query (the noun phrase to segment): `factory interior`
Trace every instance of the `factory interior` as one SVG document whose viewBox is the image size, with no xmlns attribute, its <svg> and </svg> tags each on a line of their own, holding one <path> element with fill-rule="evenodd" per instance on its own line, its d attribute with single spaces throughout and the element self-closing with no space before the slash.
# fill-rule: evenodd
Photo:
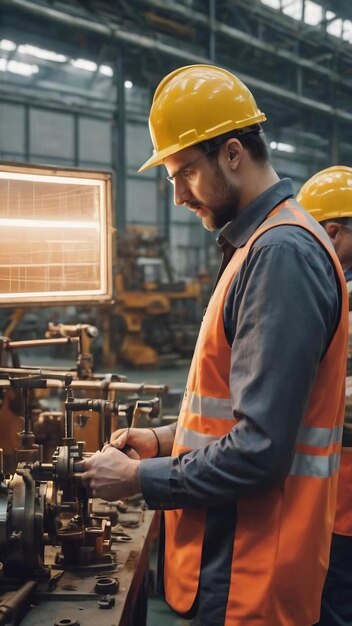
<svg viewBox="0 0 352 626">
<path fill-rule="evenodd" d="M 352 166 L 352 3 L 348 0 L 1 0 L 0 7 L 0 425 L 1 469 L 0 512 L 0 626 L 181 626 L 190 622 L 172 612 L 158 594 L 157 558 L 160 515 L 147 507 L 141 495 L 111 503 L 87 497 L 79 480 L 85 454 L 102 449 L 116 428 L 157 427 L 176 423 L 203 314 L 212 292 L 221 259 L 215 233 L 205 229 L 196 213 L 174 204 L 173 187 L 168 183 L 164 166 L 137 172 L 153 152 L 147 120 L 155 91 L 163 77 L 183 66 L 202 64 L 224 67 L 245 83 L 268 118 L 263 127 L 273 167 L 280 178 L 291 178 L 295 194 L 314 173 L 334 165 Z"/>
</svg>

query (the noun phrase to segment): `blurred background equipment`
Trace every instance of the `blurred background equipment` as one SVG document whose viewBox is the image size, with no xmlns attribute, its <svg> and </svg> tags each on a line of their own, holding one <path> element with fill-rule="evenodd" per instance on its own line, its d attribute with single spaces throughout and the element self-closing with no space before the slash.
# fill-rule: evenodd
<svg viewBox="0 0 352 626">
<path fill-rule="evenodd" d="M 112 309 L 104 308 L 105 325 L 109 338 L 105 345 L 107 349 L 103 356 L 105 366 L 117 363 L 141 367 L 171 364 L 176 365 L 177 360 L 187 358 L 192 355 L 198 330 L 202 307 L 202 295 L 200 281 L 190 278 L 176 280 L 167 251 L 165 239 L 151 231 L 131 229 L 118 239 L 117 248 L 117 272 L 115 276 L 115 304 Z"/>
<path fill-rule="evenodd" d="M 136 505 L 120 502 L 110 504 L 90 497 L 82 483 L 83 461 L 90 453 L 86 440 L 77 440 L 77 434 L 90 434 L 84 428 L 91 412 L 96 414 L 98 436 L 93 445 L 93 451 L 109 442 L 112 431 L 121 427 L 154 425 L 160 421 L 161 396 L 166 390 L 165 386 L 127 383 L 114 374 L 102 376 L 78 377 L 79 367 L 69 372 L 19 367 L 0 367 L 0 387 L 2 395 L 0 427 L 5 424 L 10 431 L 12 424 L 19 424 L 14 409 L 21 415 L 22 430 L 8 448 L 6 458 L 0 449 L 0 616 L 4 625 L 24 623 L 33 626 L 40 622 L 33 605 L 38 606 L 41 611 L 51 599 L 47 612 L 53 615 L 53 624 L 76 624 L 67 618 L 67 590 L 71 599 L 84 603 L 89 613 L 89 623 L 97 621 L 103 626 L 111 624 L 110 618 L 98 618 L 99 609 L 115 608 L 115 597 L 121 588 L 115 573 L 119 569 L 122 582 L 119 611 L 114 612 L 114 619 L 123 612 L 125 604 L 146 613 L 145 600 L 138 600 L 141 584 L 148 567 L 147 553 L 142 560 L 137 554 L 148 547 L 155 536 L 154 514 L 145 512 L 139 499 Z M 41 390 L 54 390 L 62 412 L 40 412 Z M 124 552 L 119 544 L 127 542 L 137 551 L 134 563 L 128 563 L 129 552 Z M 133 599 L 128 599 L 130 586 L 135 578 Z M 50 420 L 58 418 L 55 429 L 50 429 Z M 79 397 L 80 389 L 94 397 Z M 71 336 L 78 339 L 70 326 Z M 123 394 L 123 404 L 117 397 Z M 159 394 L 148 399 L 148 394 Z M 16 398 L 17 406 L 10 405 Z M 26 615 L 32 603 L 32 611 Z M 39 347 L 39 339 L 34 342 Z"/>
</svg>

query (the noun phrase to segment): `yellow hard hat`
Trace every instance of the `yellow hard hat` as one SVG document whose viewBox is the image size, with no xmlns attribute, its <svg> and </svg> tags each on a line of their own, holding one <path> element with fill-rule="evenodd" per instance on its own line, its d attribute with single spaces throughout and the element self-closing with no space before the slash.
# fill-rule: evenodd
<svg viewBox="0 0 352 626">
<path fill-rule="evenodd" d="M 165 158 L 183 149 L 235 129 L 241 129 L 266 121 L 266 116 L 259 109 L 251 93 L 241 80 L 227 70 L 212 65 L 192 65 L 177 69 L 165 77 L 156 89 L 149 117 L 149 127 L 154 149 L 153 155 L 139 168 L 140 172 L 162 163 Z"/>
<path fill-rule="evenodd" d="M 333 166 L 318 172 L 305 183 L 297 194 L 297 201 L 320 222 L 329 219 L 336 219 L 344 217 L 352 217 L 352 168 L 345 166 Z"/>
</svg>

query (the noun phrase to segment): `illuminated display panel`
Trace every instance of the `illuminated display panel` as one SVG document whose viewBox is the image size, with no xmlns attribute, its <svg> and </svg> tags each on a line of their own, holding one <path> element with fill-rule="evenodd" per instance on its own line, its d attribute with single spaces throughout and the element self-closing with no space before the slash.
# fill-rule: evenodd
<svg viewBox="0 0 352 626">
<path fill-rule="evenodd" d="M 103 302 L 111 299 L 112 282 L 111 174 L 0 164 L 0 305 L 7 306 L 17 303 L 40 304 L 97 301 Z"/>
</svg>

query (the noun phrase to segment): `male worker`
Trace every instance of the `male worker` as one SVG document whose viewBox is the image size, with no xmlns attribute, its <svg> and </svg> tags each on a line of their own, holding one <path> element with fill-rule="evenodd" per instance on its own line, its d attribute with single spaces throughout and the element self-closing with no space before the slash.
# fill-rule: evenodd
<svg viewBox="0 0 352 626">
<path fill-rule="evenodd" d="M 260 125 L 266 119 L 246 86 L 234 75 L 216 66 L 198 65 L 180 68 L 164 78 L 155 92 L 149 120 L 154 153 L 140 170 L 163 164 L 174 187 L 174 202 L 195 212 L 208 230 L 222 229 L 218 241 L 223 253 L 223 262 L 199 333 L 176 430 L 167 427 L 116 432 L 110 445 L 87 460 L 85 477 L 94 495 L 111 500 L 141 491 L 150 508 L 165 510 L 165 549 L 164 582 L 167 603 L 178 613 L 203 626 L 312 626 L 319 617 L 321 594 L 327 567 L 334 513 L 341 442 L 339 438 L 343 417 L 348 303 L 343 274 L 325 230 L 292 199 L 291 181 L 279 178 L 270 164 Z M 127 442 L 141 457 L 131 460 L 120 449 Z"/>
<path fill-rule="evenodd" d="M 324 588 L 319 626 L 351 626 L 352 622 L 352 464 L 352 424 L 350 415 L 351 405 L 351 377 L 347 388 L 348 392 L 339 477 L 336 515 L 331 550 L 329 570 Z M 334 246 L 344 271 L 350 298 L 350 309 L 352 310 L 351 302 L 352 284 L 352 168 L 343 166 L 335 166 L 320 171 L 305 183 L 296 198 L 325 228 Z M 352 375 L 350 357 L 348 361 L 347 374 Z"/>
</svg>

